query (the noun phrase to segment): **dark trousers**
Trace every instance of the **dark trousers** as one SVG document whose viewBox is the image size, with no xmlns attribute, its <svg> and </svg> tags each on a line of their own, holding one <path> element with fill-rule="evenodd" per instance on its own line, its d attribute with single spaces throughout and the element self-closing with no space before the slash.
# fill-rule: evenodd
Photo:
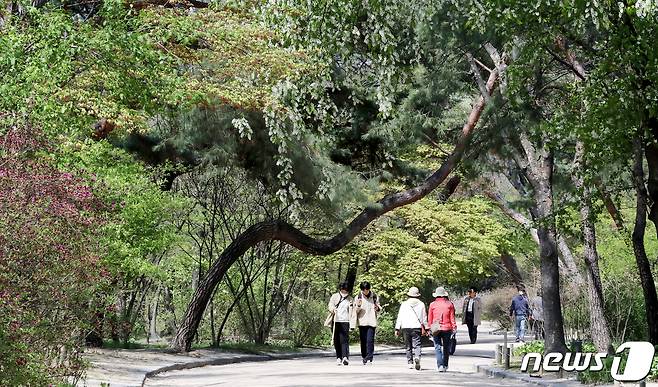
<svg viewBox="0 0 658 387">
<path fill-rule="evenodd" d="M 412 364 L 414 357 L 420 358 L 421 354 L 421 328 L 406 328 L 402 330 L 405 345 L 407 362 Z"/>
<path fill-rule="evenodd" d="M 471 344 L 475 344 L 477 339 L 477 325 L 474 325 L 474 316 L 473 312 L 466 312 L 465 319 L 466 324 L 468 328 L 469 335 L 470 341 Z"/>
<path fill-rule="evenodd" d="M 437 367 L 443 366 L 446 368 L 448 367 L 449 355 L 450 342 L 452 335 L 452 331 L 440 331 L 432 337 L 435 345 L 435 351 L 437 363 Z"/>
<path fill-rule="evenodd" d="M 373 361 L 374 343 L 375 327 L 367 326 L 359 326 L 360 341 L 362 358 L 367 361 Z"/>
<path fill-rule="evenodd" d="M 349 357 L 349 322 L 335 322 L 334 329 L 334 346 L 336 353 L 336 357 L 339 358 Z"/>
</svg>

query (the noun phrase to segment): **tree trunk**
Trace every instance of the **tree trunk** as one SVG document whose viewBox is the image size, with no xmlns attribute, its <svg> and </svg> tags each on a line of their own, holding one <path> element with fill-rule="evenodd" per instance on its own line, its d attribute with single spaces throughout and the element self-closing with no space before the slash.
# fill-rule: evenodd
<svg viewBox="0 0 658 387">
<path fill-rule="evenodd" d="M 649 341 L 654 345 L 658 344 L 658 298 L 655 285 L 651 271 L 650 263 L 647 257 L 644 242 L 647 213 L 647 194 L 644 181 L 642 142 L 642 137 L 638 135 L 634 141 L 634 154 L 633 177 L 636 193 L 636 216 L 632 238 L 632 243 L 644 296 L 647 322 L 648 327 Z"/>
<path fill-rule="evenodd" d="M 157 332 L 157 318 L 159 302 L 160 287 L 158 287 L 153 297 L 149 310 L 149 341 L 156 341 L 160 339 L 160 338 Z"/>
<path fill-rule="evenodd" d="M 416 202 L 437 188 L 458 165 L 473 135 L 475 127 L 485 107 L 484 97 L 480 95 L 474 105 L 464 126 L 460 137 L 452 153 L 442 164 L 440 168 L 431 175 L 420 185 L 407 190 L 387 195 L 376 203 L 366 208 L 342 231 L 332 238 L 325 240 L 319 240 L 311 237 L 287 223 L 280 221 L 266 221 L 251 226 L 241 234 L 227 247 L 213 264 L 195 292 L 176 335 L 171 344 L 173 348 L 183 351 L 190 351 L 192 340 L 211 296 L 231 265 L 250 248 L 261 242 L 269 240 L 280 240 L 304 252 L 315 255 L 328 255 L 341 249 L 351 241 L 370 223 L 382 215 L 396 208 Z M 492 71 L 486 84 L 488 93 L 492 94 L 498 78 L 498 71 Z"/>
<path fill-rule="evenodd" d="M 576 155 L 574 164 L 576 172 L 573 176 L 574 184 L 579 191 L 580 199 L 580 213 L 582 230 L 584 242 L 584 249 L 583 253 L 585 262 L 587 267 L 587 283 L 589 299 L 590 325 L 590 329 L 592 340 L 599 352 L 607 352 L 611 344 L 610 333 L 604 311 L 604 300 L 599 268 L 598 262 L 599 258 L 596 243 L 596 239 L 595 226 L 591 209 L 590 188 L 585 184 L 584 177 L 584 144 L 578 140 L 576 147 Z"/>
<path fill-rule="evenodd" d="M 541 140 L 539 144 L 532 143 L 526 133 L 520 133 L 520 141 L 526 155 L 529 180 L 534 189 L 534 198 L 537 221 L 537 235 L 539 240 L 541 283 L 544 311 L 545 343 L 545 351 L 566 353 L 567 348 L 565 343 L 564 328 L 560 295 L 560 284 L 558 250 L 556 239 L 555 224 L 554 220 L 552 183 L 554 164 L 552 151 L 548 147 L 545 140 Z"/>
<path fill-rule="evenodd" d="M 506 270 L 510 276 L 514 284 L 517 288 L 520 287 L 525 288 L 525 285 L 523 281 L 521 273 L 515 260 L 513 256 L 506 252 L 502 252 L 500 256 L 501 257 L 501 261 Z"/>
</svg>

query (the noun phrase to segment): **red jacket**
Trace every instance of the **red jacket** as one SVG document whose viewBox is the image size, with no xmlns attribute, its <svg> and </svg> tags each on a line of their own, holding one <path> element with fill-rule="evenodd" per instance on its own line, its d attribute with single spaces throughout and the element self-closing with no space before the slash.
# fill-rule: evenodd
<svg viewBox="0 0 658 387">
<path fill-rule="evenodd" d="M 431 328 L 434 321 L 439 321 L 441 331 L 454 331 L 457 327 L 455 320 L 455 308 L 452 302 L 445 298 L 438 297 L 430 304 L 428 314 L 428 323 Z"/>
</svg>

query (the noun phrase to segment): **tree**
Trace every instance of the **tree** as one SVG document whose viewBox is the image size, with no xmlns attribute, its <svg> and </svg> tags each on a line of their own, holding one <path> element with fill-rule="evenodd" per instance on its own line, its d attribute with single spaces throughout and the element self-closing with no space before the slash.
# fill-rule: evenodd
<svg viewBox="0 0 658 387">
<path fill-rule="evenodd" d="M 192 298 L 172 345 L 179 350 L 190 351 L 191 343 L 206 306 L 217 285 L 221 280 L 232 263 L 248 249 L 263 241 L 270 240 L 279 240 L 307 253 L 318 255 L 326 255 L 337 251 L 344 247 L 370 223 L 380 216 L 394 209 L 414 202 L 426 196 L 442 183 L 459 162 L 473 135 L 476 126 L 485 106 L 485 97 L 479 95 L 467 120 L 462 129 L 462 133 L 453 151 L 444 163 L 419 186 L 386 196 L 370 207 L 365 209 L 341 232 L 329 239 L 321 240 L 310 237 L 287 223 L 275 220 L 262 222 L 251 226 L 230 244 L 222 253 L 219 258 L 212 266 Z M 493 69 L 486 83 L 487 91 L 491 96 L 498 78 L 498 71 Z"/>
</svg>

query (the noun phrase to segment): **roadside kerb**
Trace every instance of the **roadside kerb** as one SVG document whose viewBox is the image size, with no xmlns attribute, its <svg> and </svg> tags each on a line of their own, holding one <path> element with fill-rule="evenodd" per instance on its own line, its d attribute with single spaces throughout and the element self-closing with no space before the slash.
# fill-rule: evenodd
<svg viewBox="0 0 658 387">
<path fill-rule="evenodd" d="M 164 372 L 177 371 L 208 366 L 225 365 L 246 362 L 254 362 L 276 360 L 287 360 L 299 358 L 318 357 L 328 357 L 333 356 L 333 352 L 327 351 L 320 351 L 316 352 L 287 353 L 281 354 L 251 354 L 234 356 L 229 358 L 220 358 L 194 361 L 178 363 L 158 368 L 147 372 L 144 377 L 141 384 L 143 386 L 148 378 L 152 377 Z"/>
<path fill-rule="evenodd" d="M 475 365 L 476 372 L 490 377 L 512 379 L 535 385 L 557 387 L 568 387 L 583 386 L 583 384 L 573 379 L 548 379 L 533 377 L 515 372 L 485 365 Z"/>
</svg>

